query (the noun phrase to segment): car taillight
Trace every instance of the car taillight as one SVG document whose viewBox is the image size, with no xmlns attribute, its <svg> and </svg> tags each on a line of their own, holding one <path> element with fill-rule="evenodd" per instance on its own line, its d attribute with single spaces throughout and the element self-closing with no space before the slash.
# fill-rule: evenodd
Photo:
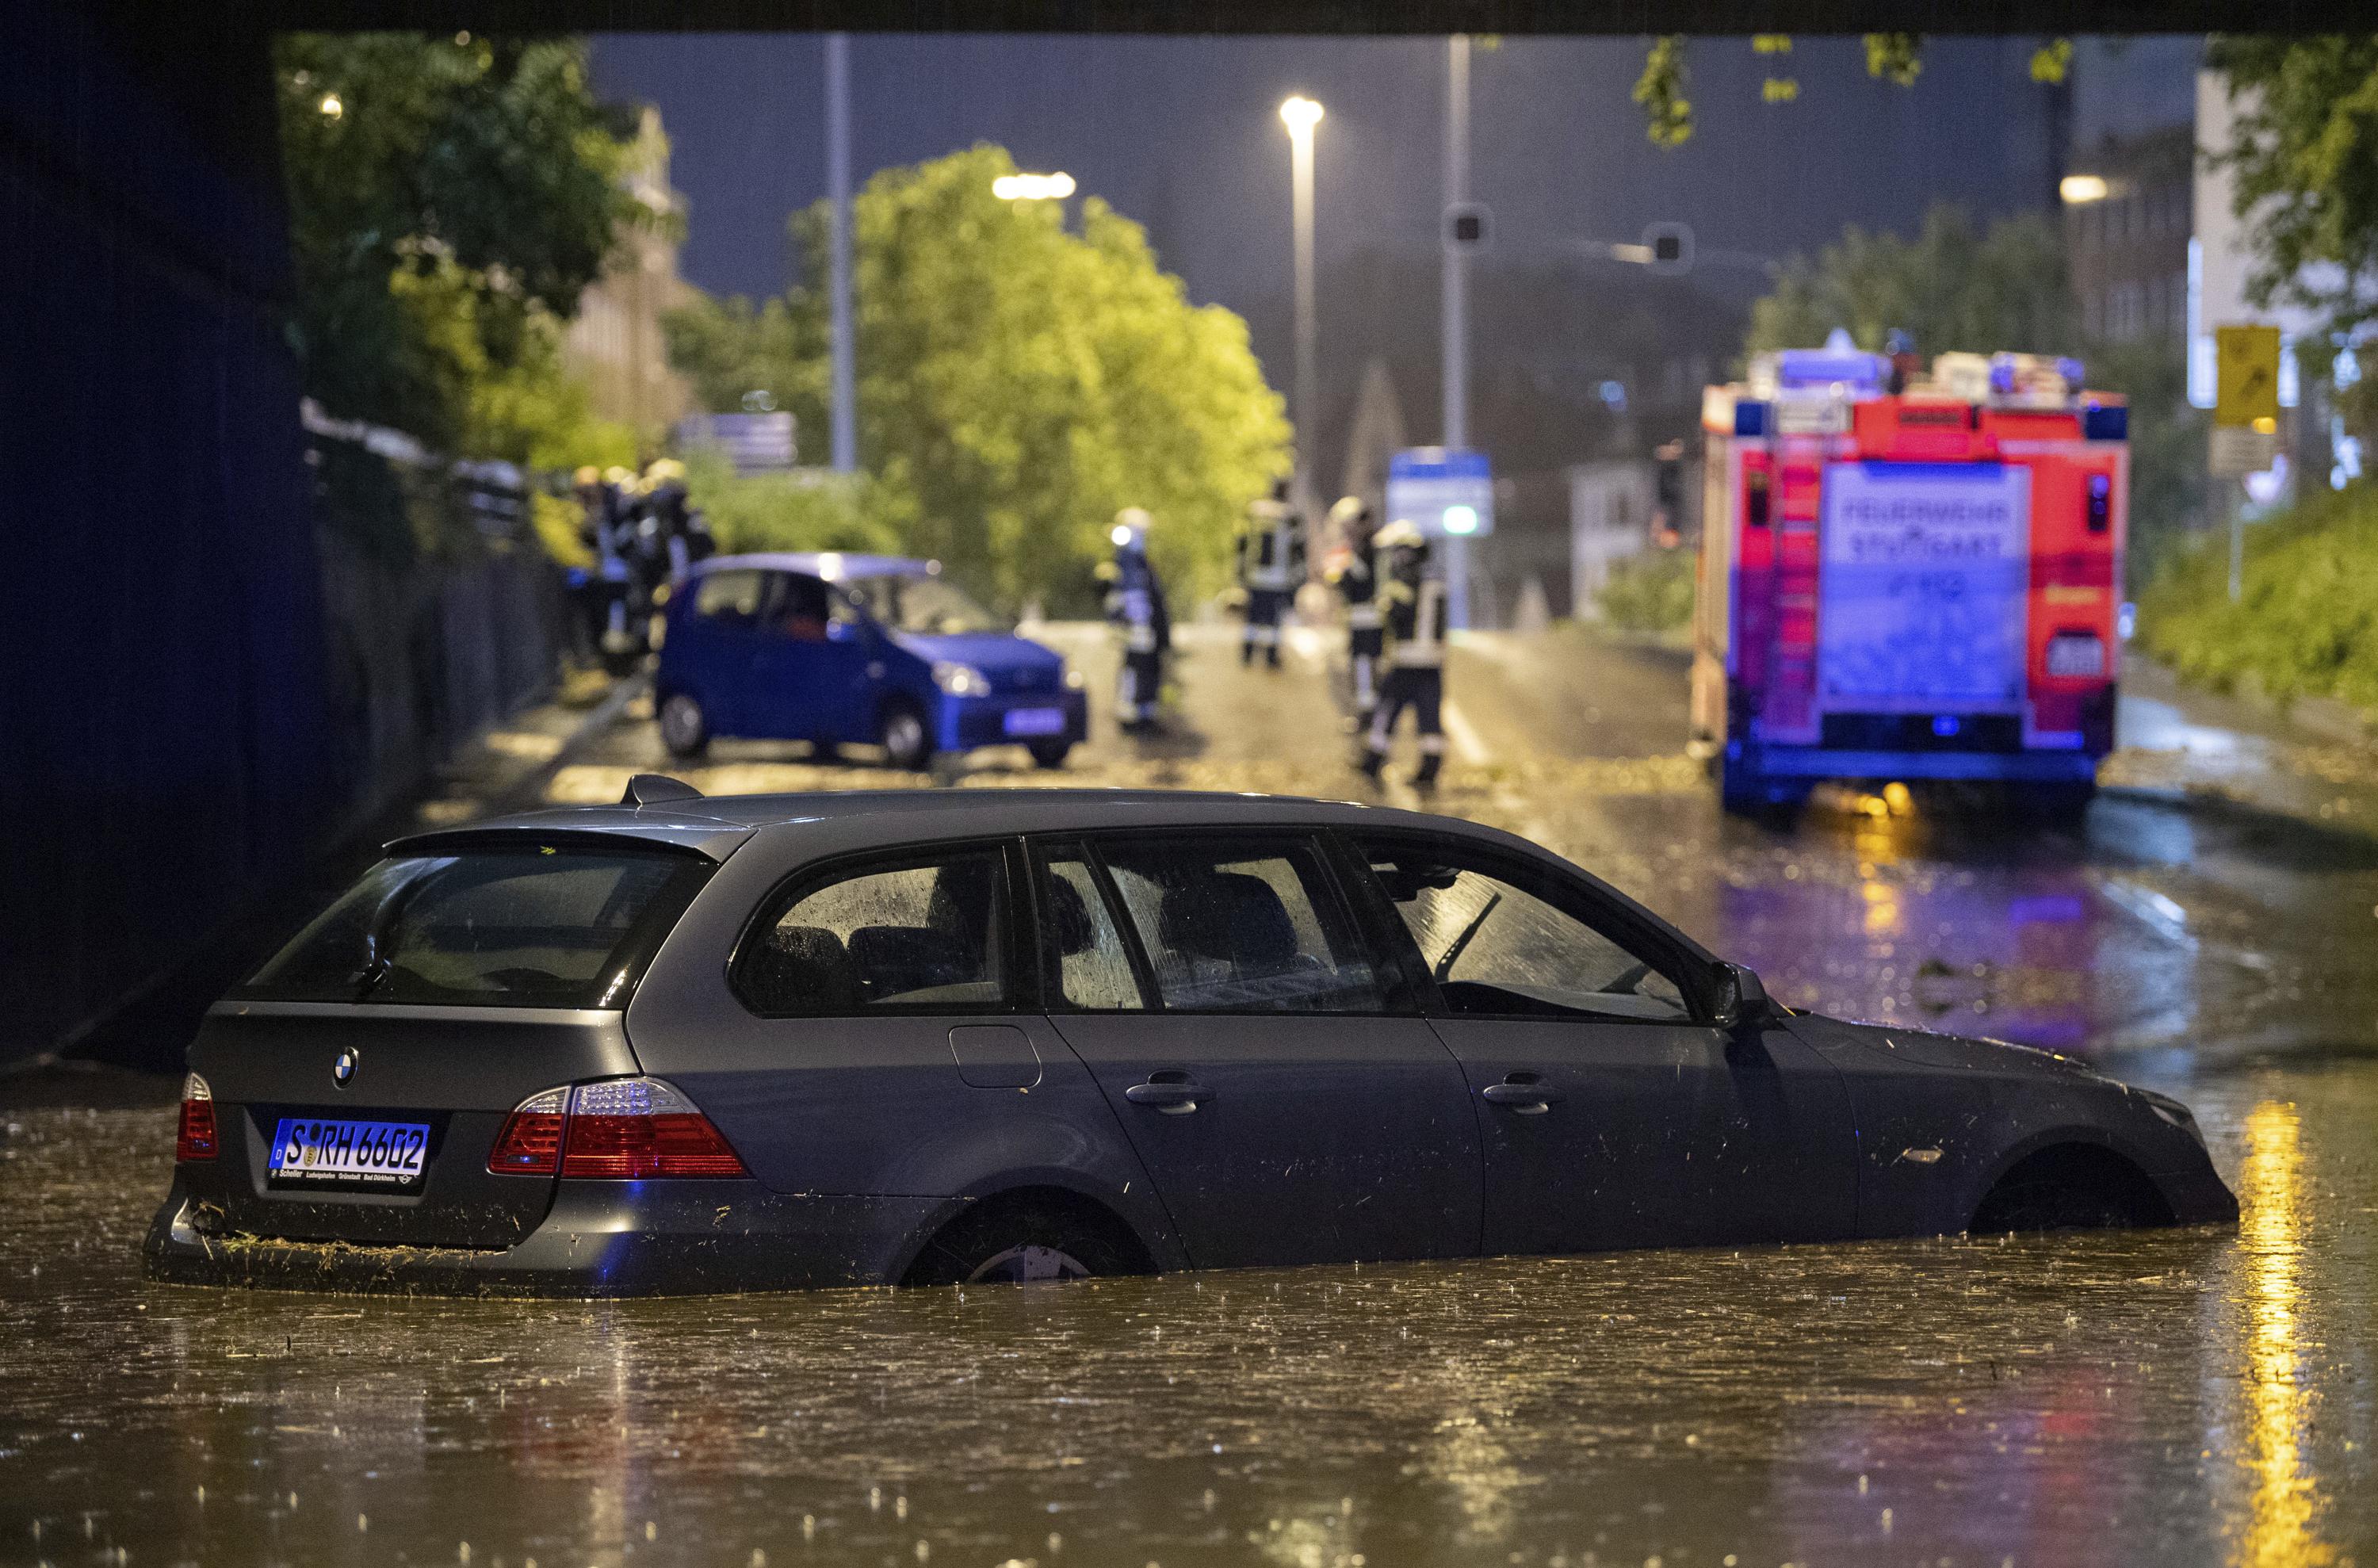
<svg viewBox="0 0 2378 1568">
<path fill-rule="evenodd" d="M 525 1099 L 508 1116 L 487 1161 L 490 1173 L 605 1179 L 643 1179 L 664 1177 L 745 1177 L 750 1173 L 720 1132 L 680 1091 L 660 1080 L 638 1078 L 550 1089 Z"/>
<path fill-rule="evenodd" d="M 745 1177 L 750 1173 L 722 1134 L 688 1098 L 669 1084 L 655 1079 L 625 1079 L 580 1085 L 572 1091 L 560 1168 L 562 1177 L 619 1179 L 667 1177 Z"/>
<path fill-rule="evenodd" d="M 524 1099 L 508 1116 L 487 1161 L 490 1173 L 552 1176 L 558 1171 L 570 1091 L 557 1087 Z"/>
<path fill-rule="evenodd" d="M 218 1156 L 219 1141 L 211 1089 L 203 1078 L 194 1072 L 186 1074 L 181 1104 L 175 1156 L 178 1163 L 212 1161 Z"/>
</svg>

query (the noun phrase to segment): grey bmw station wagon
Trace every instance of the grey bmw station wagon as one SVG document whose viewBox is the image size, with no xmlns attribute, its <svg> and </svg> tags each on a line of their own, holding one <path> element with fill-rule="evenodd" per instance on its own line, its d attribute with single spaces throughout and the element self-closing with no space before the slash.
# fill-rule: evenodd
<svg viewBox="0 0 2378 1568">
<path fill-rule="evenodd" d="M 1175 793 L 950 790 L 703 799 L 673 779 L 640 777 L 618 807 L 541 812 L 405 840 L 210 1015 L 190 1053 L 174 1182 L 146 1245 L 150 1272 L 171 1280 L 271 1285 L 586 1296 L 1058 1278 L 1138 1272 L 2235 1220 L 2238 1211 L 2185 1107 L 2046 1052 L 1801 1014 L 1769 1003 L 1757 981 L 1598 880 L 1518 837 L 1437 816 L 1310 801 Z"/>
</svg>

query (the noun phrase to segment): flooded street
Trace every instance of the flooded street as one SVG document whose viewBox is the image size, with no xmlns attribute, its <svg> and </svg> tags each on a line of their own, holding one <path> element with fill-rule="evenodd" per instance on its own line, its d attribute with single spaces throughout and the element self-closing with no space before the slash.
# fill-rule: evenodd
<svg viewBox="0 0 2378 1568">
<path fill-rule="evenodd" d="M 1788 829 L 1723 821 L 1663 728 L 1560 751 L 1524 743 L 1525 709 L 1478 659 L 1459 694 L 1489 761 L 1456 759 L 1437 808 L 1513 826 L 1570 855 L 1759 971 L 1792 1005 L 2055 1045 L 2190 1102 L 2245 1213 L 2240 1228 L 1198 1274 L 1041 1286 L 577 1304 L 411 1300 L 209 1291 L 145 1283 L 137 1247 L 169 1174 L 172 1085 L 42 1086 L 0 1111 L 0 1562 L 426 1563 L 581 1568 L 627 1563 L 1460 1564 L 2343 1563 L 2378 1562 L 2378 1166 L 2377 794 L 2310 752 L 2139 698 L 2114 790 L 2072 830 L 2017 830 L 1947 801 L 1834 794 Z M 1071 778 L 1351 791 L 1324 696 L 1292 678 L 1252 740 L 1213 721 L 1169 755 L 1094 746 Z M 721 750 L 706 788 L 883 781 L 881 772 Z M 593 797 L 651 757 L 648 728 L 632 727 L 553 788 Z"/>
<path fill-rule="evenodd" d="M 2240 1235 L 2178 1232 L 1171 1276 L 1087 1285 L 566 1305 L 229 1294 L 142 1283 L 135 1256 L 171 1132 L 163 1110 L 14 1111 L 1 1184 L 12 1219 L 0 1303 L 0 1560 L 32 1562 L 554 1564 L 883 1562 L 1293 1563 L 2351 1562 L 2378 1546 L 2372 1348 L 2378 1342 L 2378 1070 L 2364 1063 L 2210 1075 L 2185 1085 L 2246 1208 Z"/>
</svg>

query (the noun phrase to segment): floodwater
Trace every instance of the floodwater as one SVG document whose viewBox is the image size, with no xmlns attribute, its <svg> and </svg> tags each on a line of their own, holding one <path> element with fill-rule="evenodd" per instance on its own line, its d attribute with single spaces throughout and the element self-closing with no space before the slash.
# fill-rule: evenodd
<svg viewBox="0 0 2378 1568">
<path fill-rule="evenodd" d="M 2192 1094 L 2246 1212 L 2240 1229 L 1188 1275 L 1087 1285 L 555 1305 L 223 1293 L 144 1284 L 134 1258 L 171 1129 L 161 1109 L 13 1111 L 0 1182 L 9 1215 L 0 1310 L 0 1562 L 599 1564 L 1294 1563 L 2345 1563 L 2378 1556 L 2377 1070 L 2366 1062 L 2214 1077 Z"/>
<path fill-rule="evenodd" d="M 12 1103 L 0 1123 L 0 1562 L 394 1563 L 606 1568 L 619 1564 L 1476 1564 L 1776 1568 L 1780 1564 L 2378 1564 L 2378 796 L 2368 769 L 2152 710 L 2082 830 L 2020 829 L 1940 801 L 1836 795 L 1787 832 L 1726 822 L 1662 759 L 1528 758 L 1450 769 L 1439 807 L 1515 826 L 1578 858 L 1760 971 L 1795 1005 L 2060 1045 L 2192 1103 L 2245 1212 L 2240 1228 L 1208 1274 L 1042 1286 L 578 1304 L 440 1301 L 210 1291 L 143 1282 L 137 1244 L 167 1178 L 173 1114 L 161 1104 Z M 1327 758 L 1268 758 L 1262 784 L 1336 792 Z"/>
</svg>

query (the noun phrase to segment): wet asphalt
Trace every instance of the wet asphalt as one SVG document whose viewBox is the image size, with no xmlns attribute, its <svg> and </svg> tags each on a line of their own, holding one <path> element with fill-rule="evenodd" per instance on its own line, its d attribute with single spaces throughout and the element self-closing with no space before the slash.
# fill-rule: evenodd
<svg viewBox="0 0 2378 1568">
<path fill-rule="evenodd" d="M 1191 1275 L 1084 1285 L 582 1304 L 373 1299 L 164 1287 L 140 1279 L 137 1248 L 171 1160 L 170 1082 L 51 1075 L 0 1085 L 0 1562 L 666 1563 L 1291 1564 L 2352 1563 L 2378 1562 L 2378 757 L 2135 674 L 2108 790 L 2077 826 L 2025 823 L 1984 796 L 1831 792 L 1788 826 L 1725 820 L 1684 750 L 1683 660 L 1674 653 L 1562 633 L 1476 640 L 1455 655 L 1453 759 L 1434 806 L 1523 830 L 1645 899 L 1803 1007 L 2055 1045 L 2191 1102 L 2245 1212 L 2240 1228 Z M 1224 633 L 1190 631 L 1171 733 L 1145 743 L 1099 731 L 1063 776 L 987 753 L 942 784 L 1134 783 L 1364 796 L 1333 698 L 1327 641 L 1295 637 L 1280 673 L 1238 669 Z M 688 776 L 712 790 L 882 785 L 865 758 L 816 766 L 796 747 L 722 744 Z M 647 723 L 625 722 L 554 775 L 555 799 L 614 798 L 627 771 L 662 762 Z M 1110 657 L 1095 630 L 1051 630 L 1102 684 Z"/>
</svg>

